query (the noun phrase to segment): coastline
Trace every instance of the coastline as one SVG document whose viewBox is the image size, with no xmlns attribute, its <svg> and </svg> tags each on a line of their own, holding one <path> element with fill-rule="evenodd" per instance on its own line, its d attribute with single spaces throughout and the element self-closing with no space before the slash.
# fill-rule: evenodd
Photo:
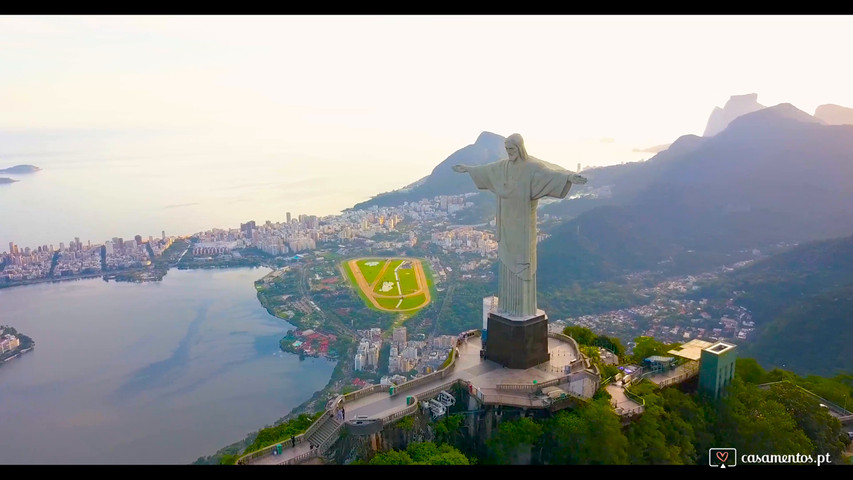
<svg viewBox="0 0 853 480">
<path fill-rule="evenodd" d="M 7 362 L 14 359 L 18 358 L 22 355 L 31 351 L 34 349 L 34 346 L 30 346 L 17 352 L 13 355 L 4 359 L 0 360 L 0 366 L 4 365 Z"/>
<path fill-rule="evenodd" d="M 216 442 L 212 445 L 208 445 L 195 452 L 186 452 L 191 453 L 189 458 L 178 459 L 178 463 L 185 464 L 192 464 L 198 457 L 210 455 L 222 447 L 230 444 L 237 440 L 241 440 L 247 436 L 252 440 L 256 436 L 258 431 L 266 427 L 273 425 L 279 418 L 290 415 L 292 411 L 303 409 L 313 400 L 317 400 L 318 392 L 328 386 L 333 371 L 336 365 L 325 362 L 320 371 L 318 371 L 310 365 L 317 365 L 315 360 L 311 358 L 306 358 L 305 365 L 301 362 L 295 361 L 300 358 L 298 354 L 290 354 L 295 356 L 286 355 L 282 355 L 289 358 L 287 365 L 290 365 L 287 371 L 291 372 L 297 378 L 303 377 L 307 381 L 310 379 L 310 388 L 301 388 L 298 394 L 291 394 L 288 398 L 285 403 L 274 401 L 265 415 L 253 415 L 248 417 L 250 421 L 242 421 L 243 427 L 238 429 L 225 437 Z M 267 318 L 269 320 L 262 320 L 263 324 L 271 320 L 278 324 L 278 328 L 271 329 L 267 328 L 272 335 L 265 343 L 264 350 L 271 349 L 275 351 L 282 352 L 279 341 L 285 336 L 287 331 L 294 329 L 294 325 L 287 323 L 283 323 L 282 319 L 266 317 L 270 312 L 263 311 L 257 312 L 258 298 L 251 299 L 241 295 L 242 298 L 250 303 L 244 303 L 243 312 L 251 311 L 253 317 Z M 248 268 L 244 266 L 234 266 L 234 268 L 213 267 L 218 272 L 207 272 L 215 276 L 221 271 L 221 275 L 230 275 L 229 272 L 246 272 L 239 275 L 240 281 L 230 283 L 232 289 L 238 289 L 242 290 L 271 270 L 270 265 L 256 265 L 255 268 L 260 267 L 265 267 L 255 272 L 253 268 Z M 0 361 L 0 370 L 8 360 L 16 359 L 24 354 L 29 352 L 32 348 L 7 352 L 8 357 Z M 110 287 L 89 277 L 90 284 L 69 284 L 72 285 L 79 285 L 87 290 L 92 287 L 100 290 Z M 39 296 L 43 294 L 50 295 L 50 292 L 55 290 L 54 286 L 46 286 L 30 289 L 40 293 Z M 191 270 L 209 270 L 211 266 L 199 266 Z M 321 376 L 326 377 L 325 382 L 315 374 L 309 372 L 323 372 Z M 18 370 L 13 363 L 12 366 L 3 371 L 9 370 L 14 371 Z M 201 274 L 207 276 L 204 272 L 199 271 L 195 274 Z M 209 420 L 217 423 L 214 417 Z M 266 382 L 271 382 L 275 380 L 271 378 Z M 300 380 L 292 380 L 300 383 L 304 383 Z M 134 291 L 139 289 L 127 287 Z M 240 328 L 235 326 L 234 330 L 240 330 Z M 31 308 L 38 304 L 30 304 Z M 22 294 L 14 293 L 16 297 Z M 98 297 L 92 297 L 96 302 Z M 45 282 L 33 282 L 43 284 Z M 333 362 L 334 359 L 327 359 Z M 239 415 L 239 411 L 234 411 Z M 63 281 L 68 278 L 62 278 Z M 250 292 L 244 292 L 250 294 Z"/>
<path fill-rule="evenodd" d="M 33 285 L 43 283 L 58 283 L 66 281 L 95 278 L 106 275 L 102 273 L 91 273 L 89 274 L 80 274 L 64 277 L 52 278 L 42 278 L 34 279 L 13 283 L 0 283 L 0 289 L 12 288 L 16 287 Z"/>
<path fill-rule="evenodd" d="M 106 281 L 112 280 L 136 283 L 143 283 L 160 281 L 170 269 L 191 270 L 220 269 L 264 267 L 274 270 L 280 268 L 268 262 L 259 261 L 252 265 L 221 265 L 197 264 L 169 265 L 160 277 L 144 280 L 116 280 L 115 275 L 138 273 L 156 269 L 132 269 L 116 272 L 83 274 L 57 278 L 43 278 L 30 280 L 13 284 L 0 284 L 0 291 L 7 288 L 29 286 L 47 283 L 57 283 L 68 281 L 91 279 L 102 277 Z M 335 358 L 321 356 L 327 360 L 336 362 L 335 368 L 327 382 L 322 388 L 315 391 L 302 402 L 280 417 L 275 419 L 270 419 L 270 424 L 278 424 L 313 409 L 316 405 L 325 403 L 325 396 L 340 381 L 344 367 L 343 354 Z M 246 437 L 242 440 L 231 444 L 210 455 L 199 457 L 199 459 L 208 458 L 216 463 L 226 449 L 238 448 L 242 450 L 253 441 L 261 427 L 257 430 L 245 433 Z M 17 358 L 33 349 L 34 345 L 17 352 L 13 355 L 0 361 L 0 367 L 9 361 Z M 288 354 L 305 358 L 300 353 L 289 351 L 282 347 L 281 340 L 287 336 L 286 331 L 279 340 L 277 347 L 281 351 Z M 271 308 L 267 307 L 261 299 L 261 295 L 257 295 L 256 300 L 267 312 L 270 316 L 279 319 L 273 312 Z M 303 328 L 298 321 L 282 319 L 297 329 Z"/>
<path fill-rule="evenodd" d="M 345 376 L 345 370 L 349 365 L 346 359 L 352 357 L 342 352 L 338 352 L 337 358 L 331 358 L 327 356 L 310 356 L 336 362 L 335 367 L 327 383 L 320 389 L 316 391 L 306 400 L 293 408 L 286 414 L 273 421 L 272 425 L 278 425 L 294 418 L 303 413 L 313 413 L 319 405 L 324 407 L 329 393 L 337 389 Z M 199 457 L 193 464 L 219 465 L 222 456 L 238 454 L 247 448 L 255 439 L 260 431 L 269 427 L 264 427 L 252 432 L 248 432 L 244 438 L 221 448 L 212 454 Z M 261 306 L 265 309 L 270 316 L 285 321 L 296 329 L 305 329 L 298 319 L 285 319 L 276 315 L 272 307 L 267 301 L 262 292 L 258 291 L 256 297 Z M 283 347 L 282 342 L 287 337 L 286 333 L 279 342 L 279 349 L 287 354 L 303 356 L 305 355 L 289 351 Z M 259 266 L 270 268 L 274 270 L 280 267 L 262 262 Z"/>
</svg>

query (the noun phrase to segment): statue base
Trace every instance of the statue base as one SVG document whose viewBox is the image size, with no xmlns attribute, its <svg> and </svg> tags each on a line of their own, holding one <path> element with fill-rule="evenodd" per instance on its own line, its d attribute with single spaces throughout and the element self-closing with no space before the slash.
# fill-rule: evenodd
<svg viewBox="0 0 853 480">
<path fill-rule="evenodd" d="M 551 360 L 548 351 L 548 322 L 547 315 L 539 309 L 536 315 L 522 318 L 505 316 L 498 313 L 488 313 L 488 335 L 484 358 L 513 369 L 526 369 Z"/>
</svg>

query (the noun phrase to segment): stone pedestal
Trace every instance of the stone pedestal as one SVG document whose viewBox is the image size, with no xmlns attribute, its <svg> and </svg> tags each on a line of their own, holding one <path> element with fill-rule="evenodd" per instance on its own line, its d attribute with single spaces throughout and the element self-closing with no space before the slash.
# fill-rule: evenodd
<svg viewBox="0 0 853 480">
<path fill-rule="evenodd" d="M 485 352 L 485 358 L 509 368 L 518 369 L 526 369 L 550 360 L 550 355 L 548 351 L 548 323 L 547 316 L 542 310 L 538 310 L 537 315 L 523 318 L 510 317 L 497 313 L 488 313 L 488 335 Z"/>
</svg>

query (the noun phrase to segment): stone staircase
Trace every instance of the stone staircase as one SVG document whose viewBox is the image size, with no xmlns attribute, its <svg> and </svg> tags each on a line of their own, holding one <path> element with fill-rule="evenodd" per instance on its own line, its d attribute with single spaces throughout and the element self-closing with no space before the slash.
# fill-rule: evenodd
<svg viewBox="0 0 853 480">
<path fill-rule="evenodd" d="M 342 423 L 333 417 L 328 417 L 323 424 L 308 437 L 308 441 L 316 447 L 327 447 L 333 443 L 335 438 L 338 436 Z"/>
</svg>

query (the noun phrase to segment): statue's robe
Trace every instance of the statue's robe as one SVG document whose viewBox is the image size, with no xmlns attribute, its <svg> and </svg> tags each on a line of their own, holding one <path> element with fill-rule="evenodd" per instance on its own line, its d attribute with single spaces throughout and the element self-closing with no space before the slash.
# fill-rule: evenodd
<svg viewBox="0 0 853 480">
<path fill-rule="evenodd" d="M 571 189 L 570 172 L 557 166 L 529 156 L 527 160 L 511 161 L 507 159 L 480 166 L 469 166 L 468 171 L 478 189 L 489 190 L 497 195 L 496 236 L 499 258 L 499 275 L 498 310 L 507 315 L 519 317 L 529 317 L 537 314 L 536 289 L 536 247 L 537 241 L 536 212 L 538 199 L 546 196 L 564 198 Z"/>
</svg>

